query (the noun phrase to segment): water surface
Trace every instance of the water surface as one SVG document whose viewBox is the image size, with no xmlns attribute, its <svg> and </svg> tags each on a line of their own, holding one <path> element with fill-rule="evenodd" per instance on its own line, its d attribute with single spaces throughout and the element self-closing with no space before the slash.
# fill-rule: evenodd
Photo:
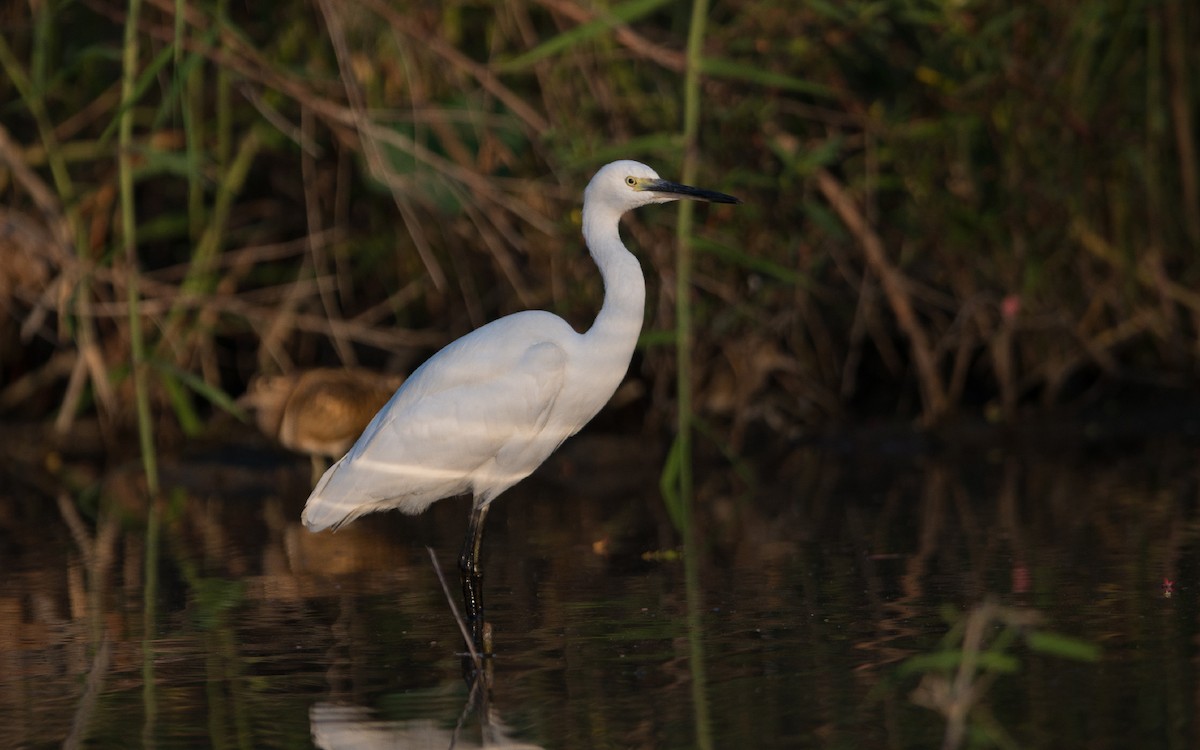
<svg viewBox="0 0 1200 750">
<path fill-rule="evenodd" d="M 164 467 L 168 497 L 151 509 L 141 500 L 135 465 L 86 477 L 10 460 L 0 497 L 0 747 L 435 748 L 455 747 L 634 748 L 940 747 L 947 725 L 940 714 L 913 701 L 920 676 L 899 671 L 906 659 L 936 650 L 954 618 L 985 602 L 1042 618 L 1039 626 L 1099 645 L 1099 662 L 1081 662 L 1031 651 L 1018 639 L 1008 650 L 1017 671 L 995 677 L 971 723 L 1023 747 L 1198 747 L 1195 590 L 1199 443 L 1189 435 L 1112 440 L 923 445 L 908 438 L 802 446 L 732 469 L 714 459 L 698 480 L 699 590 L 689 597 L 678 538 L 656 489 L 661 448 L 626 437 L 585 434 L 493 506 L 485 543 L 485 592 L 496 643 L 489 691 L 472 691 L 462 677 L 461 640 L 426 549 L 433 548 L 457 597 L 456 556 L 468 518 L 466 499 L 445 500 L 421 517 L 377 513 L 333 534 L 311 535 L 298 524 L 308 464 L 251 441 L 194 451 Z"/>
</svg>

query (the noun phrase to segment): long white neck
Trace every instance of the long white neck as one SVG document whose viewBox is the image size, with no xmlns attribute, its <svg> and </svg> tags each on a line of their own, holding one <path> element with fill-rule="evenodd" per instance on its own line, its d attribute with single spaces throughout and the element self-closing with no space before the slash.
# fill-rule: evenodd
<svg viewBox="0 0 1200 750">
<path fill-rule="evenodd" d="M 588 206 L 586 200 L 583 215 L 583 236 L 602 276 L 605 292 L 603 305 L 593 325 L 584 335 L 584 349 L 596 372 L 611 376 L 611 390 L 597 386 L 597 392 L 607 390 L 604 396 L 605 402 L 624 376 L 643 323 L 645 302 L 645 281 L 639 262 L 626 248 L 621 240 L 618 229 L 620 214 L 604 206 Z M 618 372 L 615 365 L 622 364 Z"/>
</svg>

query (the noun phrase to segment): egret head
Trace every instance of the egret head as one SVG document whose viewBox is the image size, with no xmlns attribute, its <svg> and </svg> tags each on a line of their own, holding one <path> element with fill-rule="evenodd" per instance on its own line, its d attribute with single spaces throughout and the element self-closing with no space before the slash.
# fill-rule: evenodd
<svg viewBox="0 0 1200 750">
<path fill-rule="evenodd" d="M 650 167 L 637 161 L 621 160 L 609 164 L 601 168 L 592 179 L 585 192 L 585 205 L 602 206 L 621 213 L 643 205 L 687 199 L 721 203 L 742 203 L 739 199 L 719 192 L 701 189 L 664 180 Z"/>
</svg>

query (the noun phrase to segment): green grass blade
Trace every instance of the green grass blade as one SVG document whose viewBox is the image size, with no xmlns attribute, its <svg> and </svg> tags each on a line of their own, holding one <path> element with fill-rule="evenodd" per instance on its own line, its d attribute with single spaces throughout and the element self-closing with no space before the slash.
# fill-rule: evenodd
<svg viewBox="0 0 1200 750">
<path fill-rule="evenodd" d="M 131 371 L 134 383 L 140 449 L 149 495 L 156 498 L 159 493 L 158 463 L 154 438 L 153 416 L 146 373 L 146 349 L 140 313 L 140 292 L 138 280 L 138 244 L 132 156 L 133 107 L 139 48 L 137 27 L 140 13 L 140 0 L 133 0 L 129 4 L 124 32 L 122 66 L 121 104 L 119 113 L 112 122 L 118 126 L 118 171 L 121 224 L 121 242 L 130 271 L 127 299 L 129 310 Z"/>
<path fill-rule="evenodd" d="M 161 372 L 159 381 L 166 392 L 174 414 L 178 423 L 186 436 L 193 437 L 199 434 L 203 427 L 203 422 L 192 403 L 187 391 L 173 374 Z"/>
<path fill-rule="evenodd" d="M 236 403 L 234 399 L 219 388 L 211 385 L 195 374 L 160 360 L 155 360 L 151 362 L 155 369 L 161 372 L 168 378 L 176 380 L 214 405 L 244 422 L 247 421 L 247 415 Z"/>
<path fill-rule="evenodd" d="M 583 147 L 564 162 L 564 166 L 579 169 L 592 169 L 598 164 L 625 158 L 660 157 L 655 160 L 660 162 L 664 159 L 675 159 L 683 145 L 682 135 L 676 132 L 650 134 L 624 140 L 619 143 L 579 144 Z"/>
<path fill-rule="evenodd" d="M 498 64 L 497 68 L 502 72 L 517 72 L 526 69 L 534 64 L 600 35 L 617 25 L 631 23 L 665 5 L 670 0 L 629 0 L 616 6 L 599 18 L 583 24 L 552 38 L 529 51 L 511 60 Z"/>
<path fill-rule="evenodd" d="M 927 654 L 919 654 L 908 659 L 897 668 L 897 675 L 904 676 L 934 672 L 948 672 L 958 669 L 964 658 L 962 651 L 939 651 Z M 1017 658 L 1009 654 L 993 651 L 984 651 L 974 655 L 976 666 L 979 671 L 1011 674 L 1019 671 L 1020 664 Z"/>
<path fill-rule="evenodd" d="M 741 63 L 726 59 L 709 57 L 701 62 L 701 72 L 707 76 L 751 83 L 767 87 L 789 90 L 829 99 L 837 98 L 835 92 L 825 85 L 783 74 L 765 70 L 750 64 Z"/>
<path fill-rule="evenodd" d="M 682 500 L 679 490 L 679 479 L 682 458 L 681 443 L 677 435 L 665 460 L 660 476 L 660 488 L 668 514 L 677 530 L 682 530 L 685 521 Z"/>
<path fill-rule="evenodd" d="M 1099 647 L 1084 640 L 1056 633 L 1043 631 L 1034 631 L 1027 634 L 1026 641 L 1031 649 L 1037 652 L 1072 660 L 1086 662 L 1095 662 L 1100 659 L 1101 651 Z"/>
<path fill-rule="evenodd" d="M 719 258 L 723 261 L 730 263 L 774 279 L 785 284 L 794 285 L 806 281 L 805 276 L 791 269 L 765 258 L 761 258 L 751 255 L 729 245 L 698 237 L 693 240 L 695 249 Z"/>
<path fill-rule="evenodd" d="M 102 133 L 99 140 L 105 142 L 120 125 L 127 112 L 131 110 L 142 97 L 148 88 L 156 81 L 156 77 L 160 70 L 171 61 L 173 56 L 172 47 L 165 47 L 141 73 L 131 85 L 128 98 L 124 98 L 113 119 Z"/>
</svg>

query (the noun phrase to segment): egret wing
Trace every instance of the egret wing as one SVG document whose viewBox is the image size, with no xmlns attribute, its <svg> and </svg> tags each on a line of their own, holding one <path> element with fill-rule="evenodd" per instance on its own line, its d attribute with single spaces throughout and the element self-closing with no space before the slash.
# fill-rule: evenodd
<svg viewBox="0 0 1200 750">
<path fill-rule="evenodd" d="M 392 507 L 415 514 L 437 499 L 470 491 L 480 496 L 494 496 L 533 471 L 565 436 L 555 439 L 544 453 L 540 447 L 552 439 L 545 431 L 565 378 L 567 354 L 557 343 L 542 342 L 525 349 L 515 365 L 488 378 L 460 379 L 455 387 L 425 389 L 420 398 L 405 398 L 403 387 L 373 421 L 347 455 L 326 473 L 308 501 L 303 520 L 313 530 L 336 525 L 368 512 Z"/>
</svg>

